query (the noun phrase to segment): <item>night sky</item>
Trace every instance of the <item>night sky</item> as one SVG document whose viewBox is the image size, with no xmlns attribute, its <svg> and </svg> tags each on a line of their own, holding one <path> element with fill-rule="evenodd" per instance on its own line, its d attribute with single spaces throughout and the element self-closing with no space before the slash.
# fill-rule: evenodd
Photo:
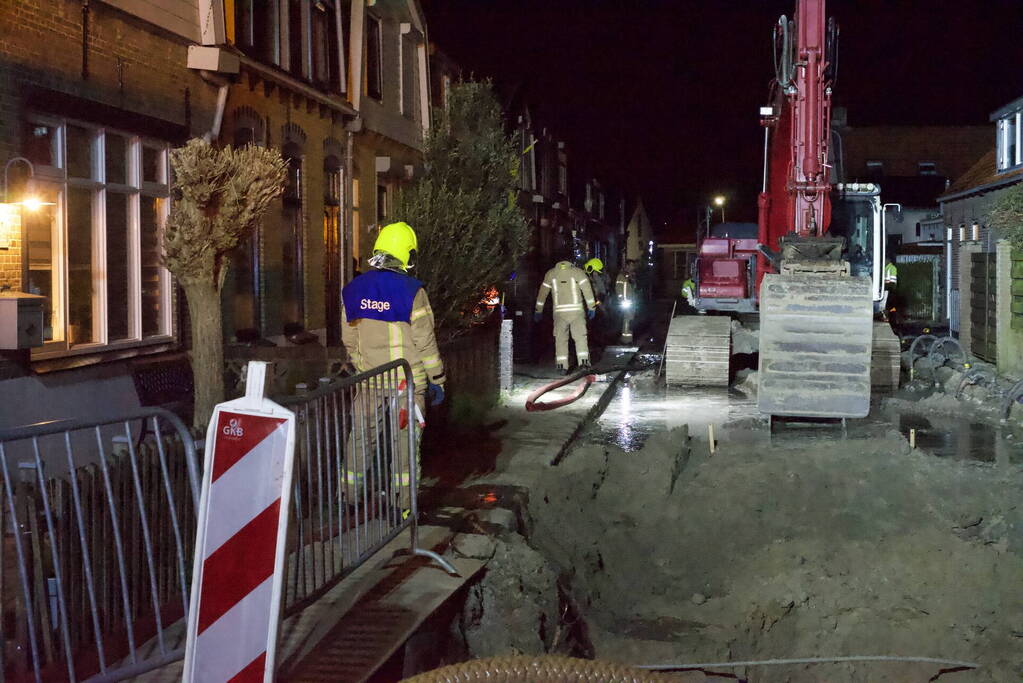
<svg viewBox="0 0 1023 683">
<path fill-rule="evenodd" d="M 770 35 L 779 14 L 793 14 L 795 0 L 622 0 L 422 0 L 429 22 L 430 39 L 468 71 L 495 79 L 504 91 L 522 87 L 533 106 L 534 120 L 555 130 L 570 146 L 570 165 L 585 164 L 596 176 L 642 195 L 657 224 L 672 218 L 694 223 L 693 211 L 715 193 L 729 195 L 730 219 L 755 220 L 755 199 L 761 172 L 761 133 L 756 112 L 766 99 L 773 72 Z M 840 22 L 839 65 L 834 102 L 847 107 L 850 125 L 889 124 L 984 124 L 991 111 L 1023 95 L 1023 3 L 1018 0 L 831 0 L 827 11 Z"/>
</svg>

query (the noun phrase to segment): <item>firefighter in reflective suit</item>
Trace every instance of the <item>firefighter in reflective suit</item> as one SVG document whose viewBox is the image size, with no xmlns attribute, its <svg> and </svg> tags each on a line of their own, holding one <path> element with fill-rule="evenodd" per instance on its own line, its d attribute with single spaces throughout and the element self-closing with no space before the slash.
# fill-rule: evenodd
<svg viewBox="0 0 1023 683">
<path fill-rule="evenodd" d="M 403 372 L 399 370 L 372 378 L 360 387 L 354 401 L 353 427 L 345 464 L 345 489 L 356 496 L 346 498 L 353 503 L 366 488 L 391 494 L 389 504 L 397 504 L 406 516 L 410 507 L 411 475 L 407 428 L 422 429 L 427 399 L 434 406 L 444 401 L 445 375 L 434 332 L 434 318 L 427 294 L 420 282 L 407 273 L 415 264 L 417 237 L 409 225 L 398 221 L 382 228 L 375 242 L 369 270 L 353 279 L 342 291 L 342 340 L 357 371 L 364 372 L 402 358 L 411 365 L 415 396 L 415 415 L 407 415 L 407 395 Z M 393 459 L 389 464 L 375 460 L 388 455 Z M 390 481 L 385 480 L 388 469 L 393 477 Z M 415 457 L 418 476 L 418 456 L 416 452 Z"/>
<path fill-rule="evenodd" d="M 597 303 L 594 297 L 590 281 L 585 272 L 568 261 L 560 261 L 545 274 L 537 296 L 534 318 L 538 323 L 542 315 L 548 295 L 553 299 L 553 309 L 556 367 L 567 371 L 569 364 L 569 349 L 568 344 L 570 337 L 575 340 L 578 362 L 581 367 L 590 366 L 590 360 L 587 339 L 586 319 L 594 319 Z"/>
</svg>

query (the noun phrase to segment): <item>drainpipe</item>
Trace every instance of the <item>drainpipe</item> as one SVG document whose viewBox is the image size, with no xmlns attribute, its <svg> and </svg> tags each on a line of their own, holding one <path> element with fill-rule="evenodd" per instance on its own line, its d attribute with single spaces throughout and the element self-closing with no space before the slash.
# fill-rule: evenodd
<svg viewBox="0 0 1023 683">
<path fill-rule="evenodd" d="M 212 143 L 219 138 L 224 113 L 226 106 L 230 82 L 217 74 L 207 70 L 200 70 L 201 77 L 206 81 L 218 87 L 217 104 L 210 130 L 203 135 L 203 139 L 208 143 Z"/>
</svg>

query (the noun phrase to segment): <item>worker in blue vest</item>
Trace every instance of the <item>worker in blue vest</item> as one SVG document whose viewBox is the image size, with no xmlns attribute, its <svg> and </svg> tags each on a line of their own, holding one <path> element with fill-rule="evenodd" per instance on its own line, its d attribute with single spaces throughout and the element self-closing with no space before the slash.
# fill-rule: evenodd
<svg viewBox="0 0 1023 683">
<path fill-rule="evenodd" d="M 369 270 L 355 278 L 342 289 L 342 340 L 357 371 L 366 372 L 393 361 L 404 360 L 411 366 L 416 414 L 408 415 L 405 379 L 400 370 L 369 380 L 368 400 L 356 400 L 353 438 L 346 459 L 345 484 L 355 487 L 356 498 L 362 495 L 365 475 L 388 470 L 393 473 L 395 492 L 406 515 L 409 507 L 411 481 L 410 462 L 415 457 L 418 474 L 418 453 L 413 456 L 408 453 L 406 428 L 421 429 L 425 424 L 424 414 L 427 400 L 434 406 L 444 401 L 445 372 L 435 337 L 433 313 L 424 286 L 407 272 L 414 267 L 418 242 L 414 230 L 403 221 L 385 226 L 377 236 Z M 402 415 L 397 421 L 401 430 L 397 435 L 397 463 L 371 463 L 376 454 L 395 453 L 393 448 L 374 449 L 377 437 L 390 435 L 386 420 L 389 410 Z M 378 481 L 370 483 L 375 489 L 385 484 Z"/>
</svg>

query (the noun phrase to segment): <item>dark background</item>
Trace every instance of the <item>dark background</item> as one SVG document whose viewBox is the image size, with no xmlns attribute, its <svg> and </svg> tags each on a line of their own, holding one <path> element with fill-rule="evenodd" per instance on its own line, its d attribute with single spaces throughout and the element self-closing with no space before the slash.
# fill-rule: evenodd
<svg viewBox="0 0 1023 683">
<path fill-rule="evenodd" d="M 475 77 L 492 77 L 504 92 L 521 87 L 534 110 L 534 123 L 552 128 L 569 146 L 570 174 L 581 164 L 601 180 L 642 196 L 656 226 L 670 220 L 695 223 L 694 212 L 716 193 L 729 196 L 728 220 L 755 220 L 755 200 L 760 181 L 762 141 L 757 108 L 765 103 L 772 74 L 771 32 L 777 17 L 795 12 L 795 0 L 634 0 L 614 2 L 595 0 L 422 0 L 432 41 Z M 1018 0 L 831 0 L 827 12 L 838 19 L 841 31 L 834 104 L 847 107 L 849 124 L 985 124 L 991 111 L 1023 95 L 1023 3 Z"/>
</svg>

